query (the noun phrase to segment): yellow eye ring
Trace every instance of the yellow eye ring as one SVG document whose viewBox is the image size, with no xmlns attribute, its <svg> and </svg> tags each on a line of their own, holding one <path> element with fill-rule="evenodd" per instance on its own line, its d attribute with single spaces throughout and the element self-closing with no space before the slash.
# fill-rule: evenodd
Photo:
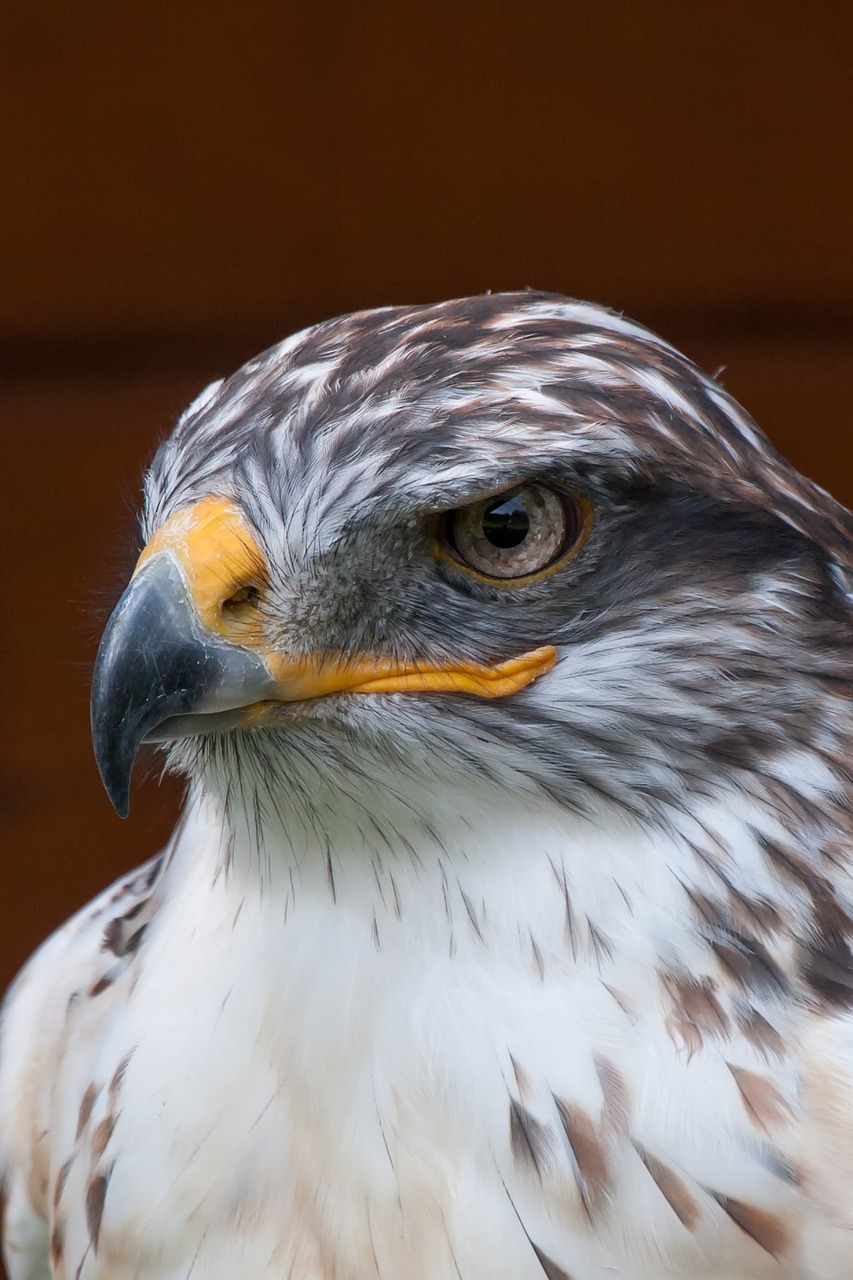
<svg viewBox="0 0 853 1280">
<path fill-rule="evenodd" d="M 433 540 L 433 553 L 440 559 L 479 581 L 495 586 L 516 587 L 536 582 L 559 570 L 579 553 L 591 533 L 593 508 L 586 496 L 537 483 L 529 483 L 443 514 L 439 519 Z"/>
</svg>

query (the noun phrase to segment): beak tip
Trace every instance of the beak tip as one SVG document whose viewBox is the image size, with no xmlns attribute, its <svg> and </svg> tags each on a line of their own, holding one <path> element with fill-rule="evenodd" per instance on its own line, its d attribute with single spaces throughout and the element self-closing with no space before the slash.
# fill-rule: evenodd
<svg viewBox="0 0 853 1280">
<path fill-rule="evenodd" d="M 112 806 L 120 818 L 127 818 L 129 811 L 130 771 L 135 751 L 126 762 L 123 758 L 125 754 L 107 750 L 107 744 L 95 734 L 95 756 L 102 783 Z"/>
<path fill-rule="evenodd" d="M 117 816 L 121 819 L 126 819 L 129 815 L 129 798 L 121 799 L 115 798 L 112 802 Z"/>
<path fill-rule="evenodd" d="M 124 819 L 128 818 L 130 805 L 129 784 L 111 784 L 105 781 L 104 784 L 107 795 L 118 817 Z"/>
<path fill-rule="evenodd" d="M 110 797 L 113 809 L 118 817 L 123 820 L 128 818 L 129 814 L 129 798 Z"/>
</svg>

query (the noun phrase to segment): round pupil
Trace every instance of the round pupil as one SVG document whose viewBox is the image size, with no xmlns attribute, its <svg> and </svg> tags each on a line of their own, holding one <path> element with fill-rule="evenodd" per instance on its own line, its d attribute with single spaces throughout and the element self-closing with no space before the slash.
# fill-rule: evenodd
<svg viewBox="0 0 853 1280">
<path fill-rule="evenodd" d="M 488 508 L 483 515 L 482 524 L 483 533 L 487 540 L 496 547 L 504 549 L 517 547 L 527 536 L 530 526 L 530 519 L 524 506 L 518 497 L 509 497 Z"/>
</svg>

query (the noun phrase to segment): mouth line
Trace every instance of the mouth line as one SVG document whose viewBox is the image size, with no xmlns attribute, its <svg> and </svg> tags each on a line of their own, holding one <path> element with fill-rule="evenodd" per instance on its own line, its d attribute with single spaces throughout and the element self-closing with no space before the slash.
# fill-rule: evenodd
<svg viewBox="0 0 853 1280">
<path fill-rule="evenodd" d="M 143 745 L 157 745 L 210 734 L 226 734 L 236 730 L 269 730 L 291 726 L 321 717 L 323 708 L 351 704 L 362 695 L 356 692 L 341 690 L 322 695 L 299 699 L 268 699 L 224 710 L 196 711 L 182 715 L 169 717 L 156 725 L 144 735 L 141 741 Z"/>
<path fill-rule="evenodd" d="M 142 737 L 143 744 L 154 744 L 213 733 L 226 733 L 239 728 L 261 727 L 270 719 L 273 711 L 280 712 L 288 707 L 297 708 L 304 706 L 305 702 L 288 702 L 274 700 L 258 702 L 226 710 L 198 711 L 182 715 L 169 717 L 155 726 Z"/>
<path fill-rule="evenodd" d="M 491 667 L 473 663 L 461 663 L 453 667 L 418 667 L 381 670 L 376 667 L 366 672 L 334 671 L 292 681 L 288 696 L 258 700 L 230 708 L 199 709 L 164 719 L 146 732 L 141 741 L 155 743 L 211 733 L 223 733 L 240 728 L 268 727 L 270 722 L 287 720 L 286 707 L 304 715 L 306 708 L 345 698 L 400 694 L 466 694 L 484 698 L 499 698 L 518 691 L 554 665 L 557 651 L 547 646 Z"/>
</svg>

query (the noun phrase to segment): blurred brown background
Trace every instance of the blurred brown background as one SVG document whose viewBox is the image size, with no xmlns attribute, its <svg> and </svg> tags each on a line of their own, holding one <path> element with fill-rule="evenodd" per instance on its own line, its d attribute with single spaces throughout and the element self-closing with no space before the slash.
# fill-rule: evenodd
<svg viewBox="0 0 853 1280">
<path fill-rule="evenodd" d="M 115 875 L 158 848 L 174 819 L 176 791 L 157 788 L 155 763 L 126 824 L 115 818 L 99 785 L 88 736 L 88 681 L 99 629 L 134 557 L 133 511 L 143 464 L 184 403 L 207 382 L 298 326 L 346 309 L 531 285 L 594 298 L 654 325 L 724 380 L 799 467 L 853 501 L 850 365 L 853 354 L 853 4 L 805 6 L 798 0 L 625 3 L 312 0 L 99 3 L 7 0 L 0 17 L 0 414 L 3 509 L 3 730 L 0 740 L 2 974 L 5 982 L 44 933 Z"/>
</svg>

